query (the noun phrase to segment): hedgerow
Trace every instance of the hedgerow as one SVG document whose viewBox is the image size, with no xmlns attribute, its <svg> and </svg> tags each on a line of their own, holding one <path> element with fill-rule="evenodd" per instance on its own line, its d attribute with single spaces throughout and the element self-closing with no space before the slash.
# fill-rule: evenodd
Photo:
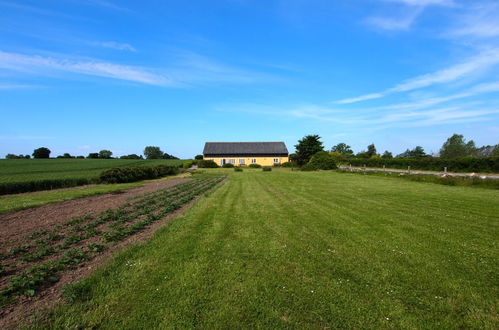
<svg viewBox="0 0 499 330">
<path fill-rule="evenodd" d="M 0 195 L 21 193 L 34 191 L 47 190 L 79 186 L 87 184 L 96 183 L 97 180 L 93 179 L 83 178 L 73 178 L 69 179 L 50 179 L 38 180 L 22 182 L 6 182 L 0 183 Z"/>
<path fill-rule="evenodd" d="M 467 157 L 452 159 L 448 159 L 433 157 L 425 157 L 423 158 L 395 158 L 391 159 L 383 158 L 371 158 L 367 159 L 357 158 L 351 158 L 346 162 L 354 166 L 363 166 L 364 164 L 368 167 L 381 167 L 384 165 L 389 168 L 407 169 L 408 165 L 413 169 L 422 170 L 443 171 L 446 166 L 447 170 L 453 172 L 499 172 L 499 157 Z"/>
<path fill-rule="evenodd" d="M 163 165 L 158 165 L 154 166 L 148 166 L 126 167 L 117 167 L 105 170 L 100 174 L 99 179 L 104 183 L 122 183 L 131 182 L 149 179 L 153 179 L 169 175 L 173 175 L 178 174 L 180 170 L 178 167 Z"/>
</svg>

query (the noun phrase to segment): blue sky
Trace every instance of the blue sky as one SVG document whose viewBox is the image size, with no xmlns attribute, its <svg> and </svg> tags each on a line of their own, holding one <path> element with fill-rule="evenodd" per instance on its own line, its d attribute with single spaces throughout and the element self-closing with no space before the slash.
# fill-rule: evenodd
<svg viewBox="0 0 499 330">
<path fill-rule="evenodd" d="M 169 1 L 65 0 L 23 1 L 0 0 L 0 155 L 27 153 L 40 146 L 48 146 L 56 156 L 65 152 L 78 155 L 109 148 L 118 155 L 142 152 L 145 145 L 158 145 L 166 152 L 185 158 L 201 152 L 205 141 L 285 141 L 291 152 L 297 140 L 307 134 L 320 134 L 327 148 L 345 141 L 357 152 L 374 142 L 379 152 L 389 150 L 396 154 L 420 144 L 428 152 L 437 152 L 448 136 L 459 133 L 481 145 L 499 143 L 499 1 L 423 0 L 361 0 L 337 1 L 313 0 L 249 1 L 242 0 L 196 1 Z"/>
</svg>

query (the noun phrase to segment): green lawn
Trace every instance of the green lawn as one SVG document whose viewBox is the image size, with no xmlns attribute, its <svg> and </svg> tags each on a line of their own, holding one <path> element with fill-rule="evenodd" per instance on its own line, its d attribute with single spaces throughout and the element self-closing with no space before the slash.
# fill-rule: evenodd
<svg viewBox="0 0 499 330">
<path fill-rule="evenodd" d="M 98 177 L 99 173 L 108 168 L 115 167 L 164 164 L 171 165 L 177 165 L 182 164 L 182 160 L 140 160 L 118 159 L 18 159 L 8 160 L 2 159 L 0 162 L 0 183 L 7 182 L 20 182 L 49 179 L 61 179 L 84 178 L 92 179 Z"/>
<path fill-rule="evenodd" d="M 101 269 L 75 287 L 79 301 L 58 306 L 38 327 L 167 328 L 358 328 L 403 328 L 434 329 L 457 328 L 495 328 L 499 322 L 499 258 L 497 246 L 499 235 L 499 191 L 476 188 L 454 187 L 382 177 L 329 172 L 293 172 L 285 170 L 267 172 L 246 169 L 242 172 L 224 171 L 231 175 L 227 183 L 195 204 L 186 214 L 159 230 L 149 242 L 126 249 Z"/>
</svg>

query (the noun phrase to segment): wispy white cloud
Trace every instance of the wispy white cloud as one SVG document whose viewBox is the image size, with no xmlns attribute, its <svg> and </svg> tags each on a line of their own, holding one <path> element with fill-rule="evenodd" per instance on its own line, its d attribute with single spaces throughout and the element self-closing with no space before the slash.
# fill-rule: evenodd
<svg viewBox="0 0 499 330">
<path fill-rule="evenodd" d="M 450 30 L 444 33 L 444 36 L 452 38 L 463 38 L 463 37 L 480 39 L 485 38 L 493 38 L 499 36 L 499 3 L 496 1 L 493 2 L 489 1 L 482 2 L 481 0 L 473 3 L 469 6 L 465 7 L 462 14 L 458 15 L 452 24 Z"/>
<path fill-rule="evenodd" d="M 0 51 L 0 68 L 11 70 L 30 72 L 39 72 L 45 70 L 50 70 L 77 73 L 87 75 L 111 78 L 115 79 L 124 80 L 153 85 L 164 86 L 173 85 L 173 82 L 166 76 L 154 73 L 147 69 L 139 67 L 122 65 L 94 60 L 90 61 L 79 61 L 67 59 L 59 59 L 51 57 L 34 56 Z"/>
<path fill-rule="evenodd" d="M 103 42 L 90 42 L 91 45 L 96 46 L 107 48 L 111 48 L 112 49 L 129 51 L 136 52 L 136 49 L 131 45 L 127 43 L 123 43 L 112 41 L 107 41 Z"/>
<path fill-rule="evenodd" d="M 406 92 L 438 84 L 449 83 L 480 72 L 495 65 L 499 64 L 499 49 L 493 49 L 484 52 L 468 60 L 450 67 L 431 73 L 415 77 L 404 81 L 382 92 L 372 93 L 356 97 L 340 100 L 337 102 L 341 104 L 352 103 L 371 99 L 380 98 L 393 93 Z"/>
<path fill-rule="evenodd" d="M 390 9 L 390 12 L 379 16 L 373 16 L 369 17 L 364 21 L 368 24 L 382 30 L 409 30 L 416 21 L 419 16 L 423 13 L 426 7 L 431 6 L 440 6 L 449 7 L 455 5 L 454 1 L 450 0 L 382 0 L 382 2 L 400 4 L 405 6 L 403 8 L 396 10 Z"/>
<path fill-rule="evenodd" d="M 0 51 L 0 69 L 20 72 L 25 75 L 32 74 L 52 76 L 57 72 L 79 74 L 116 79 L 151 85 L 170 87 L 184 87 L 209 83 L 251 83 L 275 80 L 276 78 L 270 75 L 223 64 L 195 53 L 189 52 L 182 53 L 170 67 L 152 69 L 144 67 L 118 64 L 95 59 L 75 59 L 65 56 L 47 56 L 29 55 Z"/>
<path fill-rule="evenodd" d="M 0 90 L 5 90 L 20 89 L 33 88 L 37 87 L 37 86 L 25 84 L 10 84 L 0 83 Z"/>
</svg>

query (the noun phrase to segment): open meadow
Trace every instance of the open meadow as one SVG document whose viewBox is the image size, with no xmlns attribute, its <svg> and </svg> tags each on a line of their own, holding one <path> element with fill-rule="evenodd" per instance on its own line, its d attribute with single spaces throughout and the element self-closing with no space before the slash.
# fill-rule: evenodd
<svg viewBox="0 0 499 330">
<path fill-rule="evenodd" d="M 216 169 L 205 172 L 229 175 L 226 183 L 202 198 L 182 216 L 161 228 L 148 242 L 125 249 L 89 277 L 66 288 L 66 301 L 47 313 L 40 312 L 33 328 L 196 328 L 417 328 L 432 329 L 455 328 L 496 328 L 498 323 L 499 285 L 499 256 L 497 246 L 499 234 L 499 191 L 487 189 L 449 186 L 402 180 L 396 178 L 332 172 L 302 172 L 283 170 L 264 171 L 247 169 L 242 172 Z"/>
</svg>

